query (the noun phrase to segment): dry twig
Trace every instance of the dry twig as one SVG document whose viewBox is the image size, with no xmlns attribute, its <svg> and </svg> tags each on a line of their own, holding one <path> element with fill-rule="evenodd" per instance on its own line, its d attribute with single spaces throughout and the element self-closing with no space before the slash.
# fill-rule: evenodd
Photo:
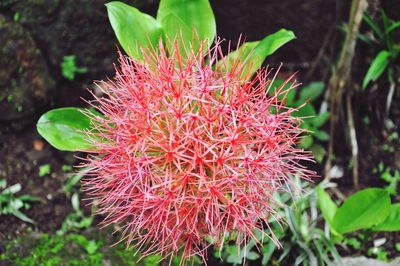
<svg viewBox="0 0 400 266">
<path fill-rule="evenodd" d="M 339 119 L 339 108 L 341 105 L 345 88 L 348 83 L 351 71 L 351 67 L 355 49 L 356 41 L 363 15 L 364 12 L 368 4 L 366 0 L 353 0 L 352 2 L 350 15 L 348 24 L 348 28 L 345 39 L 336 68 L 329 82 L 328 89 L 330 93 L 330 109 L 331 113 L 330 128 L 330 141 L 328 149 L 328 156 L 325 168 L 325 176 L 329 179 L 328 174 L 332 164 L 332 160 L 334 144 L 334 138 L 335 128 Z"/>
</svg>

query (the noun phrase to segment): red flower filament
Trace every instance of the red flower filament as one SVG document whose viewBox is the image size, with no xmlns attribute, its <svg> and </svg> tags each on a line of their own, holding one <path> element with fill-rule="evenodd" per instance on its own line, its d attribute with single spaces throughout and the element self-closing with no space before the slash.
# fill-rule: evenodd
<svg viewBox="0 0 400 266">
<path fill-rule="evenodd" d="M 180 253 L 184 261 L 197 254 L 205 260 L 207 248 L 212 244 L 222 247 L 228 235 L 240 245 L 244 245 L 252 238 L 256 240 L 255 230 L 274 237 L 268 228 L 268 220 L 275 215 L 272 196 L 275 191 L 280 191 L 291 174 L 305 178 L 311 173 L 300 165 L 298 161 L 309 159 L 309 155 L 295 146 L 299 140 L 301 120 L 291 115 L 294 110 L 286 108 L 277 96 L 288 92 L 279 87 L 275 95 L 271 96 L 267 93 L 271 86 L 270 71 L 262 68 L 250 82 L 245 62 L 236 59 L 228 69 L 223 63 L 212 66 L 221 55 L 221 48 L 217 45 L 206 53 L 201 52 L 184 54 L 179 48 L 168 54 L 161 44 L 158 52 L 145 52 L 143 61 L 121 56 L 119 69 L 114 80 L 98 84 L 105 95 L 97 98 L 93 105 L 105 116 L 92 116 L 97 132 L 88 132 L 88 138 L 96 148 L 86 162 L 90 167 L 90 177 L 85 180 L 85 188 L 96 201 L 99 213 L 105 215 L 104 224 L 119 224 L 128 245 L 132 244 L 145 255 L 156 254 L 168 256 Z"/>
</svg>

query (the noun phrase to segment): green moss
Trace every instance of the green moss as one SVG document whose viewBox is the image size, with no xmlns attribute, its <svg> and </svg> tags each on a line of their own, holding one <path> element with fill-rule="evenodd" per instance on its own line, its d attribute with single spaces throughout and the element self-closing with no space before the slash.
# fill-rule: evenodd
<svg viewBox="0 0 400 266">
<path fill-rule="evenodd" d="M 123 243 L 113 245 L 114 241 L 109 239 L 109 235 L 101 233 L 97 230 L 88 230 L 81 234 L 72 233 L 61 235 L 50 235 L 46 234 L 40 235 L 31 234 L 33 235 L 18 238 L 11 241 L 6 244 L 3 250 L 0 242 L 0 265 L 33 266 L 95 266 L 100 266 L 111 263 L 114 266 L 153 266 L 160 265 L 161 255 L 154 255 L 146 257 L 139 261 L 140 256 L 134 248 L 126 248 Z M 180 257 L 174 257 L 171 265 L 180 265 Z M 198 258 L 195 258 L 193 265 L 200 265 Z"/>
<path fill-rule="evenodd" d="M 39 239 L 21 239 L 13 241 L 8 244 L 4 253 L 0 255 L 0 261 L 9 261 L 12 265 L 25 266 L 38 265 L 51 266 L 55 265 L 77 266 L 102 265 L 103 255 L 98 248 L 103 243 L 89 240 L 84 235 L 72 234 L 64 236 L 43 234 Z M 29 254 L 23 254 L 26 248 L 30 249 Z M 98 247 L 93 248 L 93 242 Z"/>
</svg>

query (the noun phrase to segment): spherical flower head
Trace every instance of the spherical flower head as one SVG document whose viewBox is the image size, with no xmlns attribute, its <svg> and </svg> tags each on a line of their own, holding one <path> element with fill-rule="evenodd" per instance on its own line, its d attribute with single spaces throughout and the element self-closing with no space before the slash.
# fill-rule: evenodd
<svg viewBox="0 0 400 266">
<path fill-rule="evenodd" d="M 210 51 L 202 48 L 197 52 L 177 46 L 167 52 L 161 43 L 156 52 L 147 50 L 143 52 L 143 60 L 137 60 L 121 55 L 119 68 L 114 80 L 97 84 L 105 96 L 96 98 L 93 104 L 103 115 L 91 116 L 96 129 L 88 133 L 88 138 L 96 148 L 88 158 L 89 176 L 84 182 L 85 188 L 95 200 L 99 212 L 105 216 L 104 223 L 118 225 L 128 245 L 133 245 L 145 255 L 158 254 L 166 257 L 181 253 L 183 262 L 197 254 L 205 260 L 208 247 L 213 244 L 221 247 L 227 239 L 233 239 L 240 245 L 245 245 L 251 238 L 258 242 L 256 234 L 263 233 L 274 239 L 267 222 L 276 215 L 273 197 L 274 192 L 281 190 L 292 175 L 307 178 L 311 173 L 300 165 L 298 161 L 310 159 L 308 154 L 295 147 L 299 140 L 301 120 L 291 115 L 294 109 L 286 108 L 283 103 L 288 90 L 283 90 L 284 84 L 271 96 L 272 80 L 268 69 L 261 69 L 251 81 L 247 70 L 250 63 L 239 56 L 230 61 L 224 60 L 216 61 L 223 56 L 218 42 Z"/>
</svg>

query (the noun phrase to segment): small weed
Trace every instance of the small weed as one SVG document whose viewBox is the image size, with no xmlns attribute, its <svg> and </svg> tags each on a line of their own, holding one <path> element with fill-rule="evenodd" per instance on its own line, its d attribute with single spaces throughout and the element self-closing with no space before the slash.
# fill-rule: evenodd
<svg viewBox="0 0 400 266">
<path fill-rule="evenodd" d="M 39 171 L 38 175 L 41 177 L 42 177 L 51 173 L 51 165 L 49 164 L 45 164 L 39 167 Z"/>
<path fill-rule="evenodd" d="M 14 22 L 18 22 L 20 19 L 20 13 L 18 12 L 16 12 L 13 17 Z"/>
<path fill-rule="evenodd" d="M 68 55 L 63 57 L 63 60 L 60 65 L 61 67 L 62 75 L 69 80 L 73 80 L 74 79 L 76 74 L 78 73 L 80 74 L 85 73 L 89 70 L 85 67 L 78 67 L 76 64 L 76 56 L 74 55 Z"/>
<path fill-rule="evenodd" d="M 353 237 L 349 238 L 345 238 L 344 240 L 344 244 L 348 245 L 357 250 L 360 250 L 362 246 L 362 242 L 360 242 L 357 238 Z"/>
<path fill-rule="evenodd" d="M 21 184 L 15 184 L 11 186 L 7 187 L 7 183 L 5 179 L 0 179 L 0 189 L 3 189 L 0 193 L 0 215 L 13 215 L 18 218 L 25 222 L 34 223 L 34 221 L 27 216 L 23 213 L 22 213 L 21 209 L 30 209 L 30 203 L 39 201 L 39 198 L 32 196 L 28 195 L 16 196 L 17 193 L 21 191 Z"/>
<path fill-rule="evenodd" d="M 321 128 L 326 124 L 331 114 L 327 111 L 317 111 L 313 102 L 321 96 L 325 89 L 324 83 L 320 82 L 312 82 L 307 86 L 305 86 L 298 91 L 294 89 L 287 92 L 287 95 L 283 94 L 277 97 L 281 100 L 285 99 L 285 105 L 288 107 L 298 108 L 298 110 L 292 113 L 293 115 L 302 119 L 303 123 L 302 128 L 306 130 L 308 134 L 304 134 L 300 141 L 299 145 L 300 147 L 311 151 L 318 162 L 322 162 L 326 154 L 326 149 L 319 143 L 329 141 L 329 134 Z M 275 92 L 275 89 L 280 87 L 283 83 L 283 81 L 278 79 L 274 82 L 273 89 L 269 92 L 272 96 Z M 287 84 L 287 89 L 289 89 Z"/>
<path fill-rule="evenodd" d="M 73 169 L 71 165 L 62 165 L 61 170 L 64 172 L 71 172 Z"/>
</svg>

